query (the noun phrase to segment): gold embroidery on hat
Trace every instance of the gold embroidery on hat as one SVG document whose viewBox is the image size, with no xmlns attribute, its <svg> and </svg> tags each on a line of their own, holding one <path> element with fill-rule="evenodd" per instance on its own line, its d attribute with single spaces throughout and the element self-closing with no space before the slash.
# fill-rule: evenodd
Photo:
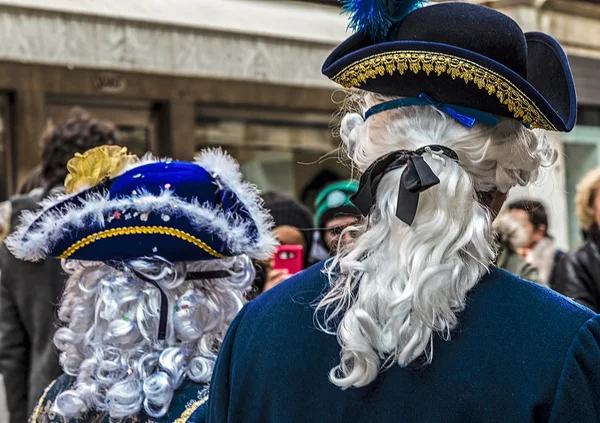
<svg viewBox="0 0 600 423">
<path fill-rule="evenodd" d="M 218 258 L 223 258 L 227 257 L 219 253 L 199 239 L 183 231 L 177 229 L 160 226 L 156 226 L 148 227 L 141 226 L 137 227 L 128 227 L 108 229 L 88 236 L 78 241 L 67 249 L 67 250 L 58 257 L 61 259 L 66 259 L 82 248 L 98 240 L 122 235 L 143 234 L 156 234 L 167 235 L 179 238 L 192 244 L 200 248 L 211 255 Z"/>
<path fill-rule="evenodd" d="M 539 109 L 535 103 L 531 100 L 518 88 L 504 77 L 471 61 L 446 54 L 417 51 L 393 51 L 379 54 L 362 59 L 346 67 L 331 79 L 346 88 L 358 88 L 370 79 L 375 79 L 386 74 L 393 75 L 395 71 L 402 75 L 409 70 L 416 74 L 423 70 L 428 76 L 434 72 L 438 76 L 444 73 L 449 75 L 454 79 L 460 78 L 466 83 L 472 82 L 480 89 L 485 89 L 489 95 L 496 95 L 501 104 L 506 105 L 509 111 L 513 113 L 514 118 L 530 125 L 531 129 L 538 128 L 554 131 L 558 130 Z"/>
</svg>

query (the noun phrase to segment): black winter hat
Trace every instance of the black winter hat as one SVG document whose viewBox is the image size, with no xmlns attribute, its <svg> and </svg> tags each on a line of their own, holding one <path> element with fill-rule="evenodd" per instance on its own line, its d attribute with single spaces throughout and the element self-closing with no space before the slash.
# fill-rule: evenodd
<svg viewBox="0 0 600 423">
<path fill-rule="evenodd" d="M 263 195 L 265 209 L 269 210 L 273 218 L 276 227 L 281 226 L 291 226 L 301 230 L 306 246 L 304 253 L 307 257 L 312 247 L 314 227 L 313 226 L 313 218 L 311 212 L 304 205 L 285 194 L 277 192 L 268 192 Z"/>
</svg>

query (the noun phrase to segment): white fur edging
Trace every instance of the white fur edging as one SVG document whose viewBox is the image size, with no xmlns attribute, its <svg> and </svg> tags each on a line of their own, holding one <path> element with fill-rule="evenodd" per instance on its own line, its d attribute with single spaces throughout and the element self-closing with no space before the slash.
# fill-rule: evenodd
<svg viewBox="0 0 600 423">
<path fill-rule="evenodd" d="M 108 216 L 115 210 L 128 210 L 142 214 L 147 213 L 166 214 L 172 218 L 185 216 L 196 229 L 209 231 L 217 235 L 235 255 L 245 254 L 254 259 L 263 260 L 272 256 L 277 242 L 271 233 L 272 221 L 270 216 L 264 209 L 255 187 L 243 181 L 239 168 L 234 160 L 220 150 L 205 150 L 196 159 L 195 163 L 209 171 L 221 186 L 232 191 L 245 206 L 256 226 L 257 236 L 253 239 L 247 235 L 251 231 L 252 222 L 218 209 L 209 204 L 201 204 L 197 201 L 189 203 L 180 199 L 167 190 L 156 196 L 142 191 L 134 200 L 127 198 L 110 200 L 107 192 L 90 194 L 79 206 L 68 205 L 49 212 L 50 208 L 65 200 L 65 196 L 49 198 L 41 203 L 43 210 L 39 212 L 25 211 L 21 216 L 20 222 L 14 233 L 5 240 L 6 246 L 17 258 L 29 261 L 38 261 L 44 259 L 52 248 L 62 239 L 65 233 L 91 226 L 97 226 L 99 230 L 105 227 Z M 152 162 L 146 158 L 143 164 Z"/>
</svg>

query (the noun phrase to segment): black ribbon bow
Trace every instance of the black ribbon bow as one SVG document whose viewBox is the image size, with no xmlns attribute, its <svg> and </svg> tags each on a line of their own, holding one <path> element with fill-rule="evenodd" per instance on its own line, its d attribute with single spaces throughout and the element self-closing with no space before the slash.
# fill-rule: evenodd
<svg viewBox="0 0 600 423">
<path fill-rule="evenodd" d="M 422 154 L 429 151 L 434 153 L 439 152 L 454 160 L 458 160 L 458 156 L 452 149 L 438 145 L 428 145 L 415 151 L 405 150 L 398 150 L 382 157 L 368 167 L 361 177 L 358 192 L 350 199 L 360 211 L 363 216 L 368 216 L 375 202 L 377 189 L 384 175 L 393 170 L 406 166 L 400 180 L 396 211 L 396 216 L 408 225 L 413 223 L 417 210 L 420 193 L 436 185 L 441 181 L 424 160 Z"/>
</svg>

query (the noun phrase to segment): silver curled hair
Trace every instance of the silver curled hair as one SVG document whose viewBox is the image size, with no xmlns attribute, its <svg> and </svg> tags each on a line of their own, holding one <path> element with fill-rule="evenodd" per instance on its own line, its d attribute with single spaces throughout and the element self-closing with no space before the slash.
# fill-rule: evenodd
<svg viewBox="0 0 600 423">
<path fill-rule="evenodd" d="M 59 319 L 67 324 L 58 330 L 53 340 L 60 351 L 60 362 L 66 374 L 76 377 L 74 387 L 59 394 L 55 403 L 55 411 L 66 417 L 80 416 L 90 409 L 108 413 L 111 418 L 121 418 L 134 415 L 143 409 L 152 418 L 163 417 L 168 410 L 175 391 L 187 377 L 197 383 L 208 383 L 211 377 L 218 350 L 228 327 L 242 306 L 245 294 L 251 286 L 255 272 L 249 256 L 244 255 L 225 259 L 172 264 L 160 258 L 143 258 L 127 261 L 119 270 L 102 262 L 63 261 L 63 267 L 69 276 L 59 311 Z M 156 282 L 167 295 L 169 303 L 166 339 L 158 340 L 161 298 L 158 288 L 136 276 L 137 274 Z M 220 271 L 228 271 L 229 276 L 216 279 L 188 280 L 187 275 L 192 272 Z"/>
<path fill-rule="evenodd" d="M 317 306 L 315 317 L 321 329 L 336 336 L 341 347 L 340 362 L 330 372 L 330 381 L 342 388 L 365 386 L 374 381 L 379 373 L 395 364 L 406 366 L 414 362 L 426 365 L 433 360 L 433 339 L 435 335 L 447 340 L 458 323 L 458 313 L 464 309 L 468 293 L 487 271 L 494 254 L 491 212 L 479 199 L 494 191 L 507 192 L 512 186 L 523 186 L 537 178 L 541 166 L 550 166 L 556 161 L 557 153 L 550 146 L 544 131 L 528 129 L 517 120 L 502 118 L 494 128 L 477 122 L 473 128 L 466 127 L 432 106 L 404 107 L 375 114 L 365 122 L 362 114 L 373 105 L 392 99 L 371 93 L 359 92 L 350 99 L 352 109 L 342 117 L 340 134 L 349 158 L 359 171 L 363 171 L 378 158 L 397 150 L 415 150 L 428 145 L 442 145 L 455 151 L 459 158 L 458 162 L 429 149 L 421 156 L 440 180 L 439 184 L 420 194 L 418 209 L 411 227 L 395 217 L 400 179 L 405 166 L 389 172 L 381 180 L 371 214 L 358 225 L 345 229 L 352 232 L 357 240 L 327 263 L 324 270 L 329 280 L 329 289 Z"/>
</svg>

